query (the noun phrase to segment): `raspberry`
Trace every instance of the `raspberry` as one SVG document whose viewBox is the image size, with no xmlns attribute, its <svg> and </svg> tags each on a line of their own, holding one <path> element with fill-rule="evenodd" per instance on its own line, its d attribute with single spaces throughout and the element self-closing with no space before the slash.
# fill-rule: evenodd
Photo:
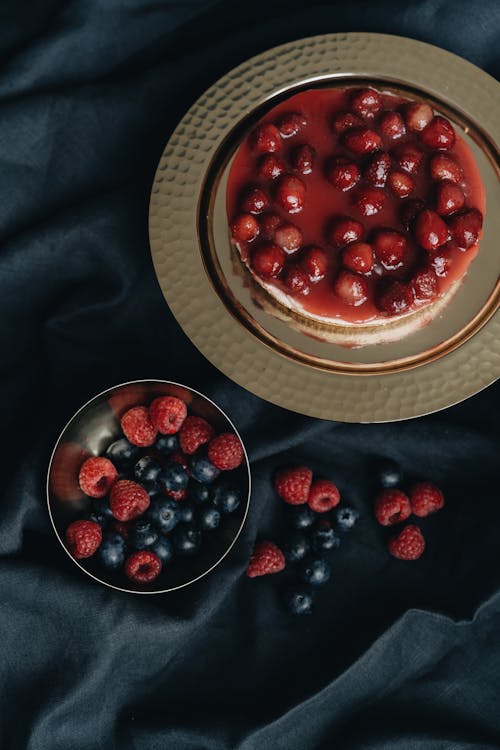
<svg viewBox="0 0 500 750">
<path fill-rule="evenodd" d="M 275 487 L 278 494 L 284 501 L 292 505 L 299 505 L 307 502 L 312 482 L 312 471 L 307 467 L 301 467 L 289 468 L 278 470 L 275 479 Z"/>
<path fill-rule="evenodd" d="M 79 520 L 70 524 L 66 530 L 65 538 L 70 551 L 73 557 L 77 559 L 89 558 L 94 554 L 100 545 L 102 540 L 102 531 L 100 525 L 92 521 L 84 520 Z"/>
<path fill-rule="evenodd" d="M 126 540 L 129 538 L 130 524 L 124 522 L 116 521 L 112 525 L 113 529 L 121 536 Z"/>
<path fill-rule="evenodd" d="M 149 496 L 146 490 L 139 484 L 130 480 L 119 480 L 112 488 L 110 496 L 110 507 L 114 517 L 119 521 L 128 521 L 136 518 L 146 511 L 150 504 Z"/>
<path fill-rule="evenodd" d="M 265 540 L 256 543 L 248 565 L 246 571 L 246 575 L 251 578 L 279 572 L 285 568 L 285 557 L 279 547 L 272 542 Z"/>
<path fill-rule="evenodd" d="M 187 487 L 181 490 L 165 490 L 165 494 L 177 502 L 181 502 L 185 500 L 188 494 L 188 489 Z"/>
<path fill-rule="evenodd" d="M 196 416 L 188 416 L 184 422 L 179 432 L 179 441 L 181 449 L 185 454 L 191 455 L 195 453 L 198 448 L 211 440 L 214 434 L 212 426 L 203 418 Z"/>
<path fill-rule="evenodd" d="M 125 572 L 128 578 L 133 581 L 139 583 L 149 583 L 156 579 L 160 573 L 162 568 L 162 563 L 158 556 L 152 552 L 147 550 L 142 550 L 132 554 L 125 562 Z"/>
<path fill-rule="evenodd" d="M 328 511 L 337 506 L 340 501 L 340 494 L 338 489 L 334 483 L 326 479 L 317 479 L 312 484 L 309 492 L 308 501 L 309 507 L 315 512 L 320 513 Z"/>
<path fill-rule="evenodd" d="M 150 405 L 149 411 L 153 425 L 161 434 L 174 434 L 178 432 L 187 416 L 187 408 L 185 402 L 178 398 L 173 396 L 156 397 Z"/>
<path fill-rule="evenodd" d="M 112 462 L 109 459 L 100 457 L 92 457 L 85 460 L 80 469 L 79 476 L 79 485 L 83 492 L 87 495 L 94 498 L 100 498 L 106 495 L 118 477 L 118 473 Z"/>
<path fill-rule="evenodd" d="M 157 435 L 157 431 L 152 422 L 147 408 L 143 406 L 139 406 L 131 408 L 124 414 L 121 420 L 121 425 L 123 432 L 131 444 L 141 447 L 147 447 L 153 444 Z"/>
<path fill-rule="evenodd" d="M 379 523 L 383 526 L 390 526 L 406 520 L 411 514 L 412 510 L 409 498 L 405 493 L 396 488 L 389 488 L 382 491 L 378 496 L 375 502 L 375 515 Z"/>
<path fill-rule="evenodd" d="M 389 552 L 395 557 L 402 560 L 416 560 L 421 556 L 425 548 L 425 541 L 419 528 L 414 525 L 408 525 L 398 534 L 390 539 L 388 543 Z"/>
<path fill-rule="evenodd" d="M 441 509 L 444 505 L 444 496 L 440 489 L 436 486 L 428 482 L 419 482 L 411 488 L 409 494 L 412 510 L 415 515 L 419 517 L 424 517 Z"/>
<path fill-rule="evenodd" d="M 208 458 L 212 464 L 221 470 L 231 470 L 236 468 L 242 463 L 244 454 L 241 442 L 235 434 L 231 433 L 222 433 L 210 442 L 208 448 Z"/>
</svg>

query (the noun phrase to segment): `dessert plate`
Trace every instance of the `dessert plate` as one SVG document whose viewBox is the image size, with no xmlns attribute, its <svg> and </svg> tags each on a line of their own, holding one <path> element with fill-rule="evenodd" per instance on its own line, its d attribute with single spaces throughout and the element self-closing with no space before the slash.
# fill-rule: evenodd
<svg viewBox="0 0 500 750">
<path fill-rule="evenodd" d="M 350 33 L 312 37 L 280 46 L 249 60 L 220 79 L 189 110 L 167 144 L 156 173 L 150 202 L 150 238 L 154 264 L 161 288 L 177 320 L 201 352 L 229 377 L 259 396 L 287 408 L 316 417 L 355 422 L 388 421 L 413 417 L 444 408 L 472 395 L 494 381 L 500 375 L 500 254 L 496 246 L 500 230 L 500 213 L 494 210 L 500 203 L 499 161 L 500 101 L 497 82 L 472 64 L 439 48 L 404 38 L 384 35 Z M 331 344 L 293 324 L 293 317 L 282 319 L 270 314 L 256 303 L 250 289 L 236 269 L 226 214 L 227 177 L 236 148 L 264 113 L 282 100 L 304 89 L 352 85 L 360 83 L 426 101 L 449 118 L 473 151 L 486 191 L 486 217 L 479 252 L 459 290 L 441 315 L 421 330 L 395 342 L 350 349 Z"/>
</svg>

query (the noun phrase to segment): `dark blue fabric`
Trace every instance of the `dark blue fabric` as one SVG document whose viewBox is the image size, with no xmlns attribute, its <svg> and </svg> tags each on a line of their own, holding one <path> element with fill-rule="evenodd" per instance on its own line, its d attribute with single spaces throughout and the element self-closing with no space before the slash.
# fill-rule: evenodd
<svg viewBox="0 0 500 750">
<path fill-rule="evenodd" d="M 162 147 L 184 111 L 205 88 L 237 63 L 270 46 L 309 34 L 353 30 L 383 31 L 418 38 L 457 52 L 498 77 L 500 9 L 497 0 L 341 1 L 331 3 L 260 0 L 251 3 L 150 0 L 34 0 L 28 4 L 4 0 L 0 9 L 0 241 L 2 416 L 2 469 L 0 519 L 0 745 L 5 750 L 351 750 L 492 750 L 500 747 L 500 529 L 498 384 L 449 411 L 395 425 L 342 425 L 312 420 L 268 405 L 225 379 L 190 344 L 171 315 L 155 280 L 146 230 L 149 190 Z M 254 480 L 252 507 L 244 535 L 226 563 L 204 581 L 180 593 L 146 600 L 103 589 L 71 566 L 51 531 L 45 506 L 44 481 L 50 450 L 63 423 L 89 396 L 112 384 L 142 377 L 174 379 L 202 389 L 228 411 L 240 429 L 250 450 Z M 363 512 L 359 530 L 337 555 L 333 580 L 321 597 L 315 617 L 295 620 L 281 609 L 272 581 L 250 581 L 241 576 L 256 534 L 279 534 L 282 515 L 268 481 L 274 467 L 290 460 L 310 461 L 317 470 L 335 475 L 345 496 Z M 371 517 L 372 458 L 381 453 L 399 460 L 409 474 L 422 472 L 442 485 L 448 499 L 446 511 L 426 523 L 430 548 L 418 565 L 396 564 L 385 553 L 379 528 Z"/>
</svg>

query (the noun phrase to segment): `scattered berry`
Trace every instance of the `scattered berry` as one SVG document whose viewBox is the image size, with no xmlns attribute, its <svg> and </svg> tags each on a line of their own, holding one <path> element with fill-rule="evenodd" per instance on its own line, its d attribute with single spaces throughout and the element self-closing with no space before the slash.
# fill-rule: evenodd
<svg viewBox="0 0 500 750">
<path fill-rule="evenodd" d="M 421 132 L 420 137 L 424 145 L 431 149 L 443 151 L 452 148 L 455 143 L 456 137 L 454 129 L 450 122 L 438 115 L 433 118 Z"/>
<path fill-rule="evenodd" d="M 112 489 L 110 496 L 110 507 L 114 517 L 119 521 L 128 521 L 136 518 L 146 511 L 150 504 L 150 499 L 148 493 L 142 486 L 135 482 L 130 480 L 118 480 Z"/>
<path fill-rule="evenodd" d="M 190 524 L 193 522 L 195 514 L 195 510 L 193 505 L 189 503 L 183 503 L 179 505 L 178 513 L 179 515 L 179 522 L 183 524 Z"/>
<path fill-rule="evenodd" d="M 285 261 L 285 254 L 282 248 L 276 244 L 270 243 L 265 243 L 256 248 L 252 255 L 251 262 L 252 268 L 258 276 L 265 278 L 276 278 L 282 271 Z"/>
<path fill-rule="evenodd" d="M 259 233 L 259 225 L 255 217 L 250 213 L 244 213 L 237 216 L 231 224 L 231 234 L 234 242 L 250 242 L 254 240 Z"/>
<path fill-rule="evenodd" d="M 107 498 L 98 498 L 93 500 L 92 507 L 93 512 L 98 515 L 104 516 L 108 521 L 114 518 Z"/>
<path fill-rule="evenodd" d="M 326 479 L 317 479 L 312 482 L 309 493 L 308 500 L 308 505 L 314 512 L 319 513 L 327 512 L 337 506 L 340 501 L 340 492 L 334 483 Z"/>
<path fill-rule="evenodd" d="M 302 580 L 311 586 L 318 587 L 325 585 L 331 577 L 331 568 L 328 562 L 321 558 L 310 558 L 303 563 L 300 571 Z"/>
<path fill-rule="evenodd" d="M 170 435 L 178 432 L 187 416 L 187 408 L 185 402 L 178 398 L 173 396 L 164 396 L 154 399 L 149 408 L 152 423 L 157 430 L 162 434 Z"/>
<path fill-rule="evenodd" d="M 82 559 L 91 557 L 100 546 L 102 539 L 102 530 L 99 524 L 88 520 L 76 520 L 67 527 L 65 536 L 66 542 L 71 553 L 75 559 Z"/>
<path fill-rule="evenodd" d="M 186 418 L 179 432 L 179 442 L 181 450 L 188 455 L 192 455 L 203 445 L 209 442 L 212 438 L 214 434 L 213 428 L 206 420 L 199 416 L 189 415 Z"/>
<path fill-rule="evenodd" d="M 341 540 L 330 522 L 322 519 L 318 523 L 312 534 L 312 545 L 314 550 L 319 553 L 327 552 L 337 548 L 340 546 Z"/>
<path fill-rule="evenodd" d="M 443 494 L 439 488 L 429 482 L 419 482 L 411 487 L 409 494 L 411 504 L 411 508 L 414 514 L 419 517 L 425 517 L 443 508 L 444 504 L 444 498 Z"/>
<path fill-rule="evenodd" d="M 307 126 L 307 121 L 305 117 L 299 113 L 293 112 L 292 113 L 288 113 L 282 116 L 278 122 L 278 127 L 281 137 L 286 139 L 297 135 L 303 128 Z"/>
<path fill-rule="evenodd" d="M 300 507 L 292 508 L 290 518 L 293 527 L 299 530 L 310 528 L 315 522 L 315 513 L 307 506 L 302 506 Z"/>
<path fill-rule="evenodd" d="M 265 240 L 270 241 L 274 240 L 275 230 L 276 232 L 277 227 L 281 225 L 282 221 L 280 217 L 276 214 L 272 213 L 263 213 L 259 218 L 260 233 L 261 237 Z"/>
<path fill-rule="evenodd" d="M 101 561 L 105 567 L 113 569 L 121 568 L 124 564 L 126 552 L 126 543 L 123 537 L 116 532 L 109 532 L 104 536 L 98 552 Z"/>
<path fill-rule="evenodd" d="M 375 515 L 379 523 L 383 526 L 390 526 L 401 522 L 405 520 L 410 516 L 412 511 L 409 498 L 406 494 L 399 489 L 395 488 L 386 488 L 378 496 L 375 502 Z"/>
<path fill-rule="evenodd" d="M 425 541 L 419 528 L 414 525 L 408 525 L 398 534 L 390 539 L 388 545 L 389 552 L 395 557 L 402 560 L 416 560 L 421 556 L 425 548 Z"/>
<path fill-rule="evenodd" d="M 302 467 L 287 468 L 278 470 L 275 477 L 275 488 L 279 496 L 286 502 L 292 505 L 298 505 L 307 502 L 312 481 L 312 471 L 307 467 Z"/>
<path fill-rule="evenodd" d="M 336 514 L 337 525 L 339 530 L 345 533 L 349 531 L 354 527 L 357 522 L 359 518 L 359 512 L 355 509 L 351 507 L 345 507 L 337 509 Z"/>
<path fill-rule="evenodd" d="M 285 558 L 283 553 L 277 545 L 267 540 L 263 540 L 256 543 L 248 565 L 246 571 L 246 575 L 251 578 L 281 572 L 285 567 Z"/>
<path fill-rule="evenodd" d="M 373 264 L 373 253 L 372 248 L 369 244 L 361 242 L 355 242 L 346 247 L 342 254 L 342 262 L 345 268 L 354 272 L 363 274 L 371 271 Z"/>
<path fill-rule="evenodd" d="M 104 497 L 109 491 L 119 476 L 115 467 L 108 458 L 92 457 L 85 460 L 80 469 L 79 476 L 79 485 L 83 492 L 87 495 L 94 498 Z"/>
<path fill-rule="evenodd" d="M 244 451 L 240 440 L 236 434 L 227 432 L 219 435 L 211 440 L 208 446 L 208 457 L 212 464 L 222 471 L 232 470 L 240 466 L 244 458 Z"/>
<path fill-rule="evenodd" d="M 285 604 L 291 613 L 299 616 L 312 614 L 314 601 L 314 596 L 312 591 L 304 587 L 293 589 L 288 591 L 285 598 Z"/>
<path fill-rule="evenodd" d="M 281 147 L 282 143 L 281 141 L 280 132 L 277 127 L 272 124 L 265 124 L 258 127 L 251 135 L 251 142 L 253 149 L 259 153 L 272 153 L 278 151 Z"/>
<path fill-rule="evenodd" d="M 150 583 L 156 579 L 160 573 L 162 568 L 162 563 L 158 556 L 151 551 L 147 550 L 142 550 L 134 553 L 125 561 L 125 572 L 128 578 L 134 582 L 139 583 Z"/>
<path fill-rule="evenodd" d="M 358 241 L 362 239 L 364 232 L 364 227 L 359 221 L 347 216 L 342 216 L 335 219 L 330 226 L 328 240 L 335 248 L 340 248 L 350 243 Z"/>
<path fill-rule="evenodd" d="M 297 532 L 290 537 L 283 546 L 283 552 L 287 562 L 300 562 L 306 557 L 310 549 L 310 545 L 307 537 L 305 534 Z"/>
<path fill-rule="evenodd" d="M 333 291 L 344 303 L 356 307 L 364 303 L 368 297 L 368 288 L 365 279 L 357 274 L 352 273 L 349 271 L 341 271 L 338 275 L 333 285 Z"/>
<path fill-rule="evenodd" d="M 157 430 L 152 422 L 148 409 L 143 406 L 138 406 L 130 409 L 124 414 L 121 420 L 121 427 L 126 437 L 133 445 L 141 447 L 149 447 L 155 442 L 157 435 Z"/>
<path fill-rule="evenodd" d="M 362 88 L 354 91 L 351 95 L 351 105 L 353 110 L 364 119 L 373 119 L 379 112 L 382 105 L 382 97 L 376 90 L 369 88 Z"/>
<path fill-rule="evenodd" d="M 295 148 L 290 157 L 292 168 L 300 173 L 300 174 L 307 175 L 312 172 L 316 155 L 315 151 L 309 144 L 303 144 Z"/>
<path fill-rule="evenodd" d="M 196 455 L 191 459 L 190 466 L 191 476 L 196 481 L 203 484 L 210 484 L 217 478 L 220 473 L 219 469 L 213 465 L 209 459 L 202 455 L 196 456 Z"/>
</svg>

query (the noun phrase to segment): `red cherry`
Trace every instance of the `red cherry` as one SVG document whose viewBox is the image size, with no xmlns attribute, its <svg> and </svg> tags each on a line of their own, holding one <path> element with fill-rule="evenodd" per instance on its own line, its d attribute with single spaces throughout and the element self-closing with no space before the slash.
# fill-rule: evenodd
<svg viewBox="0 0 500 750">
<path fill-rule="evenodd" d="M 398 112 L 392 111 L 388 111 L 383 113 L 378 123 L 380 132 L 383 138 L 389 141 L 394 141 L 398 140 L 406 134 L 406 128 L 402 117 Z"/>
<path fill-rule="evenodd" d="M 285 164 L 281 159 L 274 154 L 266 154 L 260 159 L 257 170 L 257 173 L 261 179 L 267 180 L 271 180 L 275 179 L 285 172 Z"/>
<path fill-rule="evenodd" d="M 277 214 L 271 213 L 263 213 L 259 218 L 260 233 L 262 238 L 266 240 L 270 240 L 274 239 L 274 235 L 277 228 L 282 222 L 281 218 Z"/>
<path fill-rule="evenodd" d="M 386 183 L 391 165 L 391 158 L 387 152 L 381 152 L 374 155 L 370 160 L 363 174 L 364 177 L 367 182 L 374 187 L 384 187 Z"/>
<path fill-rule="evenodd" d="M 465 201 L 465 196 L 460 186 L 450 181 L 445 180 L 439 182 L 436 188 L 436 212 L 442 216 L 448 216 L 463 208 Z"/>
<path fill-rule="evenodd" d="M 402 264 L 407 245 L 407 241 L 404 235 L 396 231 L 389 229 L 381 229 L 376 232 L 373 241 L 373 247 L 375 256 L 382 264 L 385 268 L 393 270 Z"/>
<path fill-rule="evenodd" d="M 352 161 L 344 157 L 341 156 L 333 158 L 327 166 L 326 177 L 331 184 L 339 190 L 346 191 L 352 188 L 360 180 L 360 174 L 358 166 Z"/>
<path fill-rule="evenodd" d="M 423 200 L 419 199 L 408 199 L 401 204 L 400 213 L 399 212 L 401 224 L 408 230 L 419 212 L 425 208 L 425 204 Z"/>
<path fill-rule="evenodd" d="M 308 295 L 311 290 L 309 277 L 308 277 L 307 273 L 298 266 L 291 266 L 287 271 L 285 275 L 284 282 L 287 287 L 292 293 L 297 294 Z"/>
<path fill-rule="evenodd" d="M 450 255 L 446 253 L 447 245 L 443 247 L 437 253 L 430 256 L 430 264 L 433 269 L 438 277 L 446 277 L 452 265 L 452 261 Z"/>
<path fill-rule="evenodd" d="M 291 175 L 283 175 L 279 180 L 276 196 L 276 200 L 280 206 L 290 213 L 296 213 L 302 210 L 304 203 L 306 189 L 303 181 L 298 177 Z"/>
<path fill-rule="evenodd" d="M 380 111 L 382 104 L 382 97 L 377 91 L 371 88 L 361 88 L 352 92 L 351 97 L 351 104 L 352 108 L 357 114 L 366 119 L 372 119 Z"/>
<path fill-rule="evenodd" d="M 339 112 L 334 118 L 332 122 L 332 128 L 335 133 L 339 135 L 355 127 L 359 127 L 363 124 L 361 118 L 350 112 Z"/>
<path fill-rule="evenodd" d="M 261 213 L 269 207 L 269 199 L 262 189 L 254 187 L 256 188 L 249 188 L 244 195 L 241 202 L 241 208 L 246 212 L 256 214 Z"/>
<path fill-rule="evenodd" d="M 428 104 L 421 102 L 414 102 L 405 106 L 404 113 L 406 124 L 409 130 L 416 132 L 422 131 L 429 123 L 433 119 L 434 115 L 432 108 Z"/>
<path fill-rule="evenodd" d="M 280 273 L 283 268 L 285 261 L 285 255 L 283 250 L 277 245 L 273 243 L 266 243 L 256 248 L 253 253 L 251 263 L 253 269 L 257 275 L 266 278 L 276 278 Z"/>
<path fill-rule="evenodd" d="M 278 125 L 279 132 L 282 138 L 289 138 L 299 133 L 303 128 L 307 126 L 307 120 L 301 113 L 292 112 L 284 115 L 280 118 L 277 125 Z"/>
<path fill-rule="evenodd" d="M 284 249 L 286 253 L 291 254 L 297 251 L 301 247 L 303 240 L 302 231 L 297 227 L 290 223 L 284 223 L 275 230 L 274 239 L 277 244 Z"/>
<path fill-rule="evenodd" d="M 312 171 L 316 153 L 314 149 L 309 144 L 304 144 L 297 147 L 291 154 L 291 164 L 293 169 L 304 175 L 310 174 Z"/>
<path fill-rule="evenodd" d="M 364 274 L 371 271 L 373 264 L 373 253 L 372 248 L 369 244 L 361 242 L 355 242 L 346 247 L 342 254 L 342 261 L 344 266 L 348 269 L 355 272 Z"/>
<path fill-rule="evenodd" d="M 441 217 L 434 211 L 430 209 L 424 209 L 417 216 L 415 222 L 414 231 L 417 242 L 420 246 L 429 251 L 435 251 L 448 240 L 449 232 L 447 226 Z"/>
<path fill-rule="evenodd" d="M 453 216 L 449 222 L 449 227 L 453 238 L 459 248 L 463 249 L 467 249 L 477 243 L 479 238 L 483 222 L 483 215 L 476 209 L 469 209 L 463 213 Z"/>
<path fill-rule="evenodd" d="M 392 280 L 389 284 L 383 285 L 381 290 L 378 295 L 377 302 L 379 309 L 391 315 L 398 315 L 404 313 L 411 307 L 413 300 L 413 295 L 411 289 L 405 284 L 396 280 Z"/>
<path fill-rule="evenodd" d="M 455 183 L 460 183 L 463 179 L 463 171 L 460 165 L 450 156 L 444 153 L 439 153 L 432 156 L 429 167 L 432 179 L 437 181 L 444 180 L 448 180 Z"/>
<path fill-rule="evenodd" d="M 353 203 L 360 212 L 365 216 L 371 216 L 376 214 L 383 208 L 386 198 L 385 194 L 381 189 L 369 187 L 364 188 L 357 188 L 353 197 Z"/>
<path fill-rule="evenodd" d="M 282 143 L 279 130 L 274 124 L 265 124 L 257 127 L 255 131 L 251 135 L 250 143 L 253 149 L 259 153 L 269 153 L 278 151 L 281 147 Z"/>
<path fill-rule="evenodd" d="M 255 239 L 259 232 L 259 226 L 257 220 L 253 215 L 247 213 L 245 214 L 240 214 L 235 218 L 231 224 L 231 231 L 232 237 L 235 242 L 250 242 Z"/>
<path fill-rule="evenodd" d="M 395 147 L 393 151 L 393 155 L 396 161 L 403 170 L 411 174 L 413 174 L 417 172 L 424 156 L 424 154 L 422 150 L 416 146 L 409 143 L 402 143 Z"/>
<path fill-rule="evenodd" d="M 328 234 L 328 239 L 331 245 L 337 248 L 343 247 L 349 243 L 358 241 L 362 238 L 364 231 L 364 227 L 359 221 L 347 216 L 343 216 L 335 219 L 331 225 Z"/>
<path fill-rule="evenodd" d="M 382 139 L 376 132 L 367 128 L 354 128 L 344 133 L 343 140 L 344 144 L 350 151 L 359 156 L 369 154 L 382 148 Z"/>
<path fill-rule="evenodd" d="M 456 139 L 455 130 L 449 121 L 437 114 L 421 132 L 420 137 L 423 144 L 429 148 L 435 150 L 448 150 L 453 147 Z"/>
<path fill-rule="evenodd" d="M 324 278 L 327 272 L 328 264 L 326 252 L 322 248 L 315 246 L 311 246 L 305 250 L 304 254 L 301 261 L 301 266 L 308 276 L 311 282 L 316 283 Z"/>
<path fill-rule="evenodd" d="M 364 303 L 367 299 L 368 295 L 368 289 L 366 281 L 362 276 L 343 270 L 338 275 L 333 285 L 334 293 L 346 304 L 357 307 Z"/>
<path fill-rule="evenodd" d="M 401 171 L 392 171 L 388 177 L 388 186 L 394 194 L 400 198 L 406 198 L 414 190 L 414 182 L 409 174 Z"/>
<path fill-rule="evenodd" d="M 413 277 L 410 284 L 415 300 L 421 302 L 433 300 L 438 296 L 438 281 L 435 270 L 431 267 L 428 267 L 417 271 Z"/>
</svg>

